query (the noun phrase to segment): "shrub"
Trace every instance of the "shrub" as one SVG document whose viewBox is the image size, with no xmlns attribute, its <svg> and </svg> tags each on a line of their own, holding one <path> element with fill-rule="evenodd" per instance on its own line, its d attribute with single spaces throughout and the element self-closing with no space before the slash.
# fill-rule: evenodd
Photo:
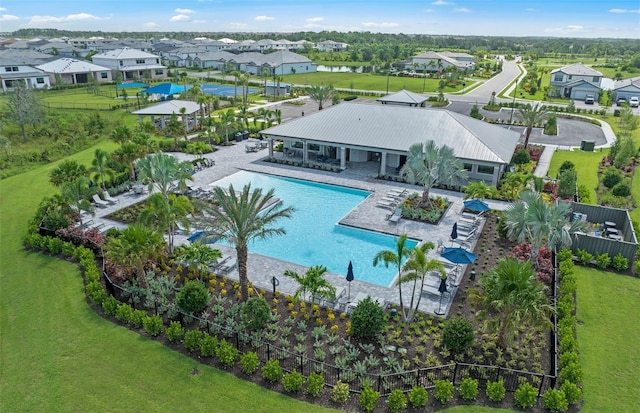
<svg viewBox="0 0 640 413">
<path fill-rule="evenodd" d="M 565 396 L 563 391 L 558 389 L 548 389 L 543 396 L 544 408 L 552 412 L 565 412 L 568 408 L 568 403 Z"/>
<path fill-rule="evenodd" d="M 198 281 L 188 281 L 176 295 L 176 305 L 183 311 L 189 313 L 195 313 L 200 311 L 206 307 L 210 300 L 210 295 L 209 291 L 205 285 Z"/>
<path fill-rule="evenodd" d="M 162 332 L 163 328 L 163 322 L 162 318 L 158 315 L 152 316 L 146 316 L 143 320 L 143 326 L 146 333 L 153 337 L 157 336 Z"/>
<path fill-rule="evenodd" d="M 284 390 L 288 392 L 292 392 L 296 393 L 300 391 L 304 383 L 304 377 L 301 373 L 297 371 L 293 371 L 293 372 L 285 374 L 282 380 Z"/>
<path fill-rule="evenodd" d="M 594 258 L 592 254 L 587 251 L 582 249 L 578 249 L 576 253 L 576 256 L 579 262 L 583 265 L 589 265 L 593 259 Z"/>
<path fill-rule="evenodd" d="M 453 398 L 454 388 L 454 384 L 447 380 L 436 380 L 434 383 L 435 388 L 434 397 L 442 404 L 449 402 Z"/>
<path fill-rule="evenodd" d="M 505 397 L 506 391 L 503 380 L 500 380 L 496 382 L 488 382 L 486 386 L 486 394 L 489 399 L 494 402 L 502 402 Z"/>
<path fill-rule="evenodd" d="M 572 252 L 570 249 L 566 248 L 561 248 L 557 255 L 556 255 L 558 262 L 567 261 L 573 260 L 572 259 Z"/>
<path fill-rule="evenodd" d="M 576 170 L 570 169 L 572 170 L 566 170 L 560 173 L 558 180 L 558 185 L 557 192 L 558 196 L 565 198 L 569 198 L 573 199 L 573 197 L 576 193 L 577 175 Z"/>
<path fill-rule="evenodd" d="M 577 353 L 575 352 L 564 352 L 560 354 L 559 359 L 560 368 L 562 368 L 566 366 L 571 363 L 579 363 L 579 358 Z"/>
<path fill-rule="evenodd" d="M 142 310 L 134 310 L 130 318 L 130 324 L 136 327 L 137 328 L 143 327 L 144 320 L 147 315 L 148 315 L 146 311 Z"/>
<path fill-rule="evenodd" d="M 168 341 L 173 343 L 177 342 L 183 339 L 185 335 L 185 331 L 180 322 L 178 321 L 172 321 L 169 326 L 170 327 L 166 329 L 165 333 Z"/>
<path fill-rule="evenodd" d="M 609 167 L 605 172 L 602 177 L 602 184 L 608 188 L 612 188 L 623 180 L 623 175 L 621 171 L 613 167 Z"/>
<path fill-rule="evenodd" d="M 334 386 L 331 392 L 331 401 L 342 404 L 346 403 L 349 397 L 349 385 L 339 380 Z"/>
<path fill-rule="evenodd" d="M 537 390 L 529 383 L 522 383 L 516 390 L 514 394 L 514 403 L 519 407 L 524 409 L 533 407 L 536 403 L 537 399 Z"/>
<path fill-rule="evenodd" d="M 306 393 L 313 397 L 317 397 L 320 396 L 324 388 L 325 383 L 324 382 L 324 377 L 322 374 L 313 372 L 315 373 L 311 373 L 307 379 Z"/>
<path fill-rule="evenodd" d="M 398 413 L 407 408 L 408 403 L 407 398 L 403 392 L 403 391 L 399 389 L 395 389 L 390 394 L 387 399 L 387 405 L 389 409 L 392 413 Z"/>
<path fill-rule="evenodd" d="M 559 168 L 558 171 L 559 174 L 565 171 L 566 170 L 575 170 L 575 164 L 572 162 L 568 160 L 566 161 L 564 161 Z"/>
<path fill-rule="evenodd" d="M 519 149 L 513 156 L 512 162 L 516 165 L 524 165 L 530 162 L 531 161 L 531 157 L 529 153 L 526 149 Z"/>
<path fill-rule="evenodd" d="M 471 378 L 464 378 L 460 383 L 458 390 L 460 395 L 463 399 L 468 401 L 475 400 L 479 392 L 478 387 L 478 380 Z"/>
<path fill-rule="evenodd" d="M 560 379 L 562 383 L 568 381 L 578 385 L 581 384 L 584 376 L 584 373 L 579 363 L 573 362 L 569 363 L 560 370 Z"/>
<path fill-rule="evenodd" d="M 217 349 L 218 345 L 218 341 L 217 337 L 209 335 L 208 333 L 204 332 L 199 342 L 200 354 L 203 357 L 210 357 L 214 355 Z"/>
<path fill-rule="evenodd" d="M 217 357 L 221 364 L 225 367 L 233 367 L 238 357 L 239 353 L 238 349 L 233 345 L 225 340 L 221 340 L 218 344 L 215 353 Z"/>
<path fill-rule="evenodd" d="M 367 385 L 362 390 L 359 397 L 360 406 L 366 413 L 372 412 L 376 408 L 378 401 L 380 397 L 380 393 L 374 390 L 371 386 Z"/>
<path fill-rule="evenodd" d="M 362 300 L 361 300 L 351 314 L 351 335 L 358 338 L 370 338 L 381 332 L 385 325 L 384 316 L 384 311 L 377 301 L 373 301 L 370 296 Z"/>
<path fill-rule="evenodd" d="M 589 203 L 591 200 L 591 193 L 589 189 L 584 185 L 578 185 L 578 194 L 579 202 L 584 203 Z"/>
<path fill-rule="evenodd" d="M 567 403 L 571 405 L 577 404 L 582 398 L 582 390 L 574 383 L 567 381 L 560 386 L 560 390 L 564 393 Z"/>
<path fill-rule="evenodd" d="M 546 123 L 544 125 L 544 134 L 549 135 L 557 135 L 557 119 L 555 115 L 550 115 Z M 567 162 L 569 161 L 564 161 Z"/>
<path fill-rule="evenodd" d="M 612 188 L 612 193 L 614 196 L 623 197 L 627 197 L 631 194 L 631 190 L 630 186 L 626 183 L 625 182 L 621 182 L 617 184 Z"/>
<path fill-rule="evenodd" d="M 133 309 L 129 304 L 125 303 L 122 303 L 118 305 L 115 316 L 118 320 L 126 324 L 130 322 L 132 314 L 133 314 Z"/>
<path fill-rule="evenodd" d="M 102 305 L 103 301 L 107 298 L 107 293 L 102 285 L 97 281 L 94 281 L 87 283 L 86 288 L 87 294 L 92 303 L 98 305 Z"/>
<path fill-rule="evenodd" d="M 420 386 L 414 386 L 408 394 L 409 401 L 412 407 L 417 408 L 426 406 L 428 399 L 428 392 L 424 387 Z"/>
<path fill-rule="evenodd" d="M 604 253 L 596 255 L 596 263 L 597 267 L 601 269 L 605 269 L 610 265 L 611 261 L 610 257 L 607 253 Z"/>
<path fill-rule="evenodd" d="M 186 349 L 191 352 L 194 352 L 200 348 L 200 342 L 204 336 L 204 332 L 198 329 L 190 330 L 185 333 L 183 343 Z"/>
<path fill-rule="evenodd" d="M 613 257 L 612 264 L 613 268 L 618 271 L 623 271 L 627 270 L 629 266 L 628 261 L 629 260 L 620 254 L 622 253 L 618 253 L 617 255 Z"/>
<path fill-rule="evenodd" d="M 260 363 L 260 360 L 255 352 L 248 352 L 240 356 L 240 360 L 241 370 L 243 373 L 248 375 L 254 373 L 257 369 Z"/>
<path fill-rule="evenodd" d="M 114 316 L 116 313 L 119 303 L 117 299 L 112 296 L 110 296 L 103 300 L 102 305 L 103 310 L 107 315 Z"/>
<path fill-rule="evenodd" d="M 278 360 L 268 360 L 262 368 L 261 370 L 263 378 L 268 382 L 275 383 L 282 379 L 282 369 Z"/>
<path fill-rule="evenodd" d="M 241 312 L 241 318 L 243 323 L 250 329 L 254 329 L 258 330 L 263 328 L 267 323 L 271 313 L 269 305 L 265 299 L 261 297 L 251 297 L 242 305 Z"/>
<path fill-rule="evenodd" d="M 473 105 L 471 109 L 470 114 L 469 116 L 476 119 L 482 119 L 483 117 L 479 110 L 478 106 L 477 105 Z"/>
<path fill-rule="evenodd" d="M 442 332 L 442 342 L 450 351 L 459 352 L 466 350 L 474 341 L 474 329 L 472 324 L 467 318 L 454 316 L 448 321 L 446 323 Z"/>
</svg>

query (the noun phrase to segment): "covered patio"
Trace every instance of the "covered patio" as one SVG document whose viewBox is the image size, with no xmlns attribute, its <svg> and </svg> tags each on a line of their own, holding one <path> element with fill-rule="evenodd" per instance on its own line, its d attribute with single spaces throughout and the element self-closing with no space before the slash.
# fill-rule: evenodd
<svg viewBox="0 0 640 413">
<path fill-rule="evenodd" d="M 195 102 L 178 100 L 171 100 L 132 112 L 133 115 L 138 115 L 139 121 L 141 124 L 143 122 L 145 117 L 150 116 L 152 124 L 156 125 L 159 129 L 164 129 L 168 120 L 174 114 L 182 121 L 185 123 L 185 127 L 187 131 L 191 131 L 197 124 L 197 114 L 200 109 L 200 105 Z M 181 109 L 185 109 L 185 119 L 182 119 Z"/>
</svg>

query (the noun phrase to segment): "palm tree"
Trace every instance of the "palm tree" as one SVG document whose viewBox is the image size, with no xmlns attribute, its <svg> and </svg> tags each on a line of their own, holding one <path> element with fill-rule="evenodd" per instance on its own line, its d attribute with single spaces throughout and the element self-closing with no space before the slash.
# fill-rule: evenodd
<svg viewBox="0 0 640 413">
<path fill-rule="evenodd" d="M 91 168 L 88 170 L 94 174 L 93 179 L 100 182 L 103 190 L 106 190 L 105 179 L 105 175 L 111 179 L 115 176 L 108 164 L 110 157 L 109 153 L 99 148 L 95 150 Z"/>
<path fill-rule="evenodd" d="M 273 202 L 274 196 L 274 188 L 264 194 L 260 188 L 252 190 L 250 184 L 244 186 L 241 192 L 236 192 L 232 185 L 226 190 L 217 186 L 213 192 L 213 200 L 218 207 L 212 207 L 207 204 L 201 206 L 205 213 L 200 220 L 205 227 L 210 227 L 213 234 L 222 238 L 235 245 L 237 256 L 238 268 L 241 290 L 241 297 L 245 302 L 248 298 L 248 284 L 247 269 L 248 247 L 249 242 L 254 239 L 265 239 L 277 235 L 285 234 L 284 228 L 271 227 L 279 218 L 290 218 L 294 210 L 292 207 L 280 208 Z"/>
<path fill-rule="evenodd" d="M 465 194 L 463 199 L 479 199 L 483 200 L 487 198 L 492 198 L 496 196 L 498 192 L 496 187 L 488 185 L 483 181 L 477 182 L 471 182 L 462 189 Z"/>
<path fill-rule="evenodd" d="M 313 85 L 308 90 L 308 94 L 312 100 L 318 103 L 318 109 L 322 110 L 325 103 L 330 100 L 335 92 L 332 85 L 327 86 L 319 85 Z"/>
<path fill-rule="evenodd" d="M 270 69 L 266 67 L 263 67 L 261 71 L 261 76 L 263 80 L 264 86 L 264 93 L 265 99 L 267 96 L 266 87 L 266 83 L 268 78 L 270 75 Z"/>
<path fill-rule="evenodd" d="M 129 170 L 130 177 L 130 181 L 135 181 L 135 166 L 134 162 L 140 155 L 140 146 L 132 142 L 126 142 L 122 144 L 115 150 L 112 155 L 117 161 L 121 163 L 126 164 Z"/>
<path fill-rule="evenodd" d="M 179 146 L 178 137 L 183 134 L 185 128 L 182 122 L 179 121 L 177 115 L 173 112 L 170 117 L 165 126 L 164 131 L 166 135 L 174 137 L 174 150 L 178 152 Z"/>
<path fill-rule="evenodd" d="M 401 168 L 400 175 L 412 183 L 423 185 L 423 190 L 421 204 L 428 208 L 433 207 L 429 198 L 429 192 L 436 184 L 453 185 L 458 183 L 462 180 L 466 179 L 467 175 L 462 163 L 455 155 L 452 149 L 445 145 L 438 147 L 435 142 L 430 140 L 423 144 L 421 143 L 415 144 L 410 147 L 405 165 Z"/>
<path fill-rule="evenodd" d="M 165 241 L 161 233 L 151 228 L 141 224 L 135 223 L 123 229 L 118 237 L 108 238 L 105 248 L 105 257 L 115 264 L 121 265 L 131 269 L 138 278 L 139 282 L 146 284 L 144 268 L 148 262 L 162 255 L 165 248 Z"/>
<path fill-rule="evenodd" d="M 425 243 L 413 249 L 410 255 L 404 265 L 402 270 L 406 272 L 400 279 L 401 283 L 413 282 L 413 286 L 411 296 L 411 300 L 408 313 L 407 322 L 411 322 L 418 311 L 422 295 L 422 290 L 424 286 L 424 280 L 428 273 L 435 272 L 439 273 L 441 278 L 446 278 L 446 272 L 443 265 L 438 259 L 427 259 L 427 253 L 436 246 L 431 242 L 425 242 Z M 420 285 L 417 302 L 414 307 L 414 302 L 416 287 L 419 280 Z"/>
<path fill-rule="evenodd" d="M 53 185 L 58 187 L 62 185 L 67 182 L 72 182 L 79 178 L 87 175 L 87 168 L 83 165 L 74 160 L 64 160 L 55 168 L 50 172 L 50 181 Z"/>
<path fill-rule="evenodd" d="M 81 176 L 73 181 L 63 183 L 61 187 L 61 198 L 74 212 L 89 211 L 93 211 L 93 206 L 88 199 L 90 191 L 88 178 Z M 82 214 L 79 215 L 80 226 L 82 227 L 83 224 L 82 219 Z"/>
<path fill-rule="evenodd" d="M 189 130 L 188 119 L 186 112 L 186 107 L 181 107 L 179 110 L 180 115 L 181 113 L 181 118 L 183 126 L 184 138 L 185 141 L 188 141 L 187 131 Z"/>
<path fill-rule="evenodd" d="M 241 74 L 241 72 L 237 70 L 235 70 L 230 73 L 234 78 L 234 102 L 238 101 L 237 100 L 237 88 L 238 82 L 240 78 Z"/>
<path fill-rule="evenodd" d="M 380 263 L 384 263 L 386 269 L 392 264 L 396 266 L 398 272 L 399 278 L 397 283 L 398 287 L 400 306 L 400 311 L 404 320 L 407 321 L 407 315 L 404 311 L 404 306 L 402 292 L 401 272 L 402 268 L 402 262 L 411 254 L 411 250 L 405 246 L 408 238 L 407 234 L 401 234 L 396 242 L 396 251 L 388 250 L 383 250 L 378 252 L 374 258 L 373 265 L 376 266 Z"/>
<path fill-rule="evenodd" d="M 200 242 L 195 242 L 189 245 L 182 245 L 176 248 L 175 253 L 177 261 L 184 261 L 188 263 L 189 267 L 195 269 L 195 274 L 196 278 L 200 279 L 200 275 L 211 265 L 217 263 L 218 260 L 222 258 L 222 254 L 220 250 L 211 248 L 207 245 Z"/>
<path fill-rule="evenodd" d="M 206 104 L 208 108 L 208 103 L 210 99 L 210 96 L 201 93 L 196 96 L 196 101 L 200 106 L 200 110 L 201 126 L 205 125 L 205 108 L 204 110 L 205 104 Z"/>
<path fill-rule="evenodd" d="M 552 307 L 547 296 L 547 287 L 536 279 L 536 273 L 530 262 L 523 263 L 514 258 L 508 258 L 499 261 L 495 268 L 481 277 L 479 289 L 473 289 L 469 291 L 469 299 L 480 306 L 478 316 L 484 319 L 484 328 L 497 333 L 501 344 L 505 347 L 512 343 L 519 328 L 547 328 L 551 325 L 549 317 L 552 311 Z"/>
<path fill-rule="evenodd" d="M 304 299 L 308 293 L 311 298 L 311 303 L 315 303 L 318 296 L 327 299 L 331 299 L 335 298 L 336 290 L 335 286 L 331 285 L 323 276 L 327 271 L 327 268 L 321 265 L 317 265 L 309 268 L 304 275 L 300 275 L 294 271 L 286 270 L 283 275 L 294 279 L 299 285 L 294 294 L 294 298 L 297 300 Z"/>
<path fill-rule="evenodd" d="M 121 144 L 131 140 L 133 137 L 133 133 L 130 128 L 126 125 L 120 125 L 115 127 L 112 131 L 110 135 L 110 139 L 119 144 Z"/>
<path fill-rule="evenodd" d="M 182 191 L 186 190 L 186 181 L 194 179 L 188 171 L 192 166 L 190 162 L 186 161 L 181 162 L 175 157 L 158 151 L 157 153 L 151 154 L 140 160 L 136 163 L 140 174 L 139 178 L 143 180 L 148 179 L 150 190 L 154 187 L 160 192 L 165 199 L 168 199 L 169 193 L 177 189 Z"/>
<path fill-rule="evenodd" d="M 173 253 L 175 234 L 178 224 L 188 228 L 190 224 L 188 216 L 194 212 L 194 208 L 189 198 L 183 195 L 169 194 L 168 198 L 165 198 L 162 193 L 155 193 L 147 198 L 147 205 L 139 214 L 138 221 L 162 233 L 168 233 L 168 247 L 169 253 Z"/>
<path fill-rule="evenodd" d="M 229 128 L 233 127 L 236 121 L 235 112 L 233 109 L 228 109 L 227 111 L 219 114 L 219 122 L 224 126 L 225 132 L 225 145 L 228 145 L 229 142 L 228 137 L 229 132 Z"/>
<path fill-rule="evenodd" d="M 516 114 L 516 118 L 522 122 L 526 128 L 525 135 L 524 148 L 527 148 L 530 135 L 534 126 L 541 124 L 546 121 L 550 117 L 550 113 L 539 104 L 537 104 L 533 107 L 529 104 L 528 104 L 522 108 L 519 108 Z"/>
</svg>

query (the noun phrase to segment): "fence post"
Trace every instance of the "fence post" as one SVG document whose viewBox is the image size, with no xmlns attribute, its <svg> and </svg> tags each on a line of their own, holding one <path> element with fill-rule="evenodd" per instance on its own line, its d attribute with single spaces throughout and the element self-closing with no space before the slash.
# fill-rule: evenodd
<svg viewBox="0 0 640 413">
<path fill-rule="evenodd" d="M 379 373 L 377 374 L 378 378 L 377 390 L 380 394 L 381 393 L 382 383 L 381 385 L 382 379 L 382 375 Z"/>
<path fill-rule="evenodd" d="M 303 374 L 304 374 L 303 357 L 304 356 L 300 355 L 298 356 L 299 360 L 299 372 Z"/>
<path fill-rule="evenodd" d="M 542 375 L 542 378 L 539 387 L 538 392 L 538 396 L 539 398 L 542 394 L 542 390 L 545 378 L 546 378 L 546 375 Z"/>
<path fill-rule="evenodd" d="M 236 330 L 236 332 L 234 332 L 234 337 L 236 349 L 240 350 L 239 343 L 239 334 Z"/>
<path fill-rule="evenodd" d="M 270 357 L 270 350 L 271 344 L 267 343 L 267 360 L 268 362 L 271 358 Z"/>
<path fill-rule="evenodd" d="M 500 366 L 498 366 L 496 375 L 495 382 L 498 382 L 501 375 L 502 367 Z"/>
<path fill-rule="evenodd" d="M 455 361 L 455 365 L 453 377 L 452 382 L 455 386 L 456 380 L 456 379 L 458 372 L 458 367 L 459 365 L 457 361 Z"/>
</svg>

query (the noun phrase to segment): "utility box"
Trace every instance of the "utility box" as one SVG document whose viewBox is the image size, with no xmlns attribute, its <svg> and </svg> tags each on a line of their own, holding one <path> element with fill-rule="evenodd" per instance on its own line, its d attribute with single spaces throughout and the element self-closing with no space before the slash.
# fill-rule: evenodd
<svg viewBox="0 0 640 413">
<path fill-rule="evenodd" d="M 584 151 L 586 151 L 593 152 L 595 147 L 595 141 L 591 141 L 583 140 L 582 139 L 580 149 Z"/>
</svg>

